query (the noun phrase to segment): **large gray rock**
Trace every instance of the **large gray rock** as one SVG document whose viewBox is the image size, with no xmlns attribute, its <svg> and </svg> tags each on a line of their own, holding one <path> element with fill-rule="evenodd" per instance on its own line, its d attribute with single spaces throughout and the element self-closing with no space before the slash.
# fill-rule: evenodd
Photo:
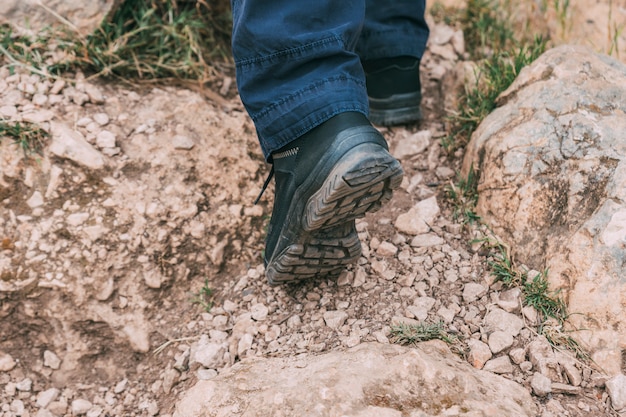
<svg viewBox="0 0 626 417">
<path fill-rule="evenodd" d="M 594 351 L 594 358 L 610 374 L 619 373 L 621 361 L 620 347 L 626 347 L 626 306 L 623 301 L 626 296 L 626 137 L 626 65 L 583 47 L 563 46 L 548 51 L 530 66 L 525 68 L 510 88 L 499 97 L 499 107 L 483 121 L 473 136 L 464 159 L 463 171 L 466 176 L 472 164 L 479 173 L 479 197 L 477 211 L 503 241 L 510 245 L 519 261 L 535 269 L 549 268 L 549 278 L 554 289 L 560 288 L 572 314 L 571 319 L 575 327 L 594 330 L 581 332 L 576 336 Z"/>
<path fill-rule="evenodd" d="M 333 352 L 318 356 L 262 359 L 258 358 L 244 360 L 211 380 L 199 382 L 178 401 L 174 417 L 246 416 L 267 417 L 294 416 L 396 417 L 405 416 L 536 416 L 536 408 L 528 391 L 518 384 L 488 372 L 475 369 L 452 353 L 442 341 L 421 343 L 417 348 L 408 348 L 395 345 L 369 343 L 341 352 Z"/>
</svg>

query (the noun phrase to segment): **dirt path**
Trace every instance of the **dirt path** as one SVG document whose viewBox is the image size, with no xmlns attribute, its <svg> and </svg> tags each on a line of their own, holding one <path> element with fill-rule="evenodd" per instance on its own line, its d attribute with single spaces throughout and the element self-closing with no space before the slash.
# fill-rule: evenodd
<svg viewBox="0 0 626 417">
<path fill-rule="evenodd" d="M 391 323 L 419 321 L 443 322 L 447 330 L 463 339 L 486 340 L 481 326 L 486 313 L 499 306 L 502 288 L 489 274 L 485 254 L 473 252 L 468 244 L 472 232 L 453 220 L 452 209 L 443 197 L 445 187 L 453 178 L 461 160 L 443 154 L 438 139 L 445 134 L 442 90 L 457 58 L 449 40 L 436 52 L 429 52 L 424 62 L 425 120 L 421 125 L 384 130 L 393 152 L 401 155 L 406 179 L 390 204 L 356 223 L 363 245 L 363 258 L 336 281 L 322 281 L 277 287 L 268 286 L 263 275 L 262 256 L 264 232 L 272 206 L 271 187 L 257 206 L 251 205 L 269 169 L 263 162 L 252 125 L 231 87 L 226 96 L 227 108 L 207 101 L 201 94 L 180 88 L 135 89 L 111 83 L 56 86 L 35 76 L 1 74 L 2 115 L 15 120 L 32 120 L 59 133 L 65 127 L 78 132 L 104 156 L 105 167 L 91 170 L 70 156 L 60 157 L 51 152 L 49 142 L 43 157 L 24 158 L 22 151 L 7 139 L 0 141 L 0 236 L 3 245 L 0 254 L 0 371 L 0 416 L 53 415 L 123 416 L 168 415 L 180 393 L 200 378 L 210 378 L 222 368 L 249 355 L 274 356 L 317 353 L 349 347 L 368 341 L 390 342 Z M 611 415 L 595 374 L 587 368 L 579 368 L 583 382 L 574 395 L 556 394 L 536 400 L 547 415 L 590 416 Z M 397 218 L 428 198 L 440 212 L 419 239 L 398 229 Z M 229 348 L 206 367 L 189 359 L 210 340 L 227 340 Z M 533 371 L 512 362 L 510 368 L 496 371 L 528 387 Z M 501 355 L 525 347 L 536 337 L 532 327 L 523 329 Z"/>
</svg>

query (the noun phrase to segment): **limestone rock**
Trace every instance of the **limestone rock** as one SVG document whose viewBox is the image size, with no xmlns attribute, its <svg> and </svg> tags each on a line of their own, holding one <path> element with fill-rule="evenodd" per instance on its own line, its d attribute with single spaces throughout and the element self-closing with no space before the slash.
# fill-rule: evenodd
<svg viewBox="0 0 626 417">
<path fill-rule="evenodd" d="M 84 138 L 80 132 L 76 131 L 61 123 L 57 123 L 51 122 L 52 142 L 50 146 L 50 152 L 59 157 L 65 159 L 69 159 L 77 163 L 90 169 L 100 169 L 104 167 L 104 158 L 101 153 L 91 146 Z"/>
<path fill-rule="evenodd" d="M 626 275 L 626 143 L 623 135 L 626 130 L 626 65 L 584 47 L 562 46 L 548 51 L 520 73 L 517 79 L 498 99 L 499 106 L 481 124 L 472 137 L 463 164 L 463 175 L 467 175 L 471 165 L 480 173 L 477 212 L 514 251 L 517 259 L 534 269 L 548 268 L 552 289 L 560 289 L 571 310 L 577 312 L 570 317 L 574 326 L 585 330 L 576 336 L 593 349 L 606 349 L 605 357 L 618 357 L 619 347 L 626 345 L 626 308 L 621 301 L 626 291 L 626 284 L 619 278 Z M 599 363 L 611 375 L 619 372 L 619 361 Z"/>
<path fill-rule="evenodd" d="M 529 394 L 522 386 L 494 374 L 474 369 L 450 352 L 443 342 L 433 341 L 420 344 L 415 348 L 369 343 L 360 345 L 343 352 L 333 352 L 318 356 L 263 359 L 257 358 L 246 359 L 209 381 L 200 381 L 177 402 L 174 417 L 238 415 L 247 410 L 253 410 L 250 415 L 261 417 L 270 416 L 305 415 L 309 417 L 334 415 L 351 416 L 390 416 L 413 415 L 435 416 L 452 415 L 464 416 L 475 415 L 500 415 L 535 416 L 537 410 Z"/>
</svg>

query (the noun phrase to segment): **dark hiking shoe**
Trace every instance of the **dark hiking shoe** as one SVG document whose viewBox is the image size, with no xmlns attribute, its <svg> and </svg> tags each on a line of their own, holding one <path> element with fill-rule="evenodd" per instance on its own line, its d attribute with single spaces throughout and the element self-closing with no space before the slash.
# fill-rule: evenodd
<svg viewBox="0 0 626 417">
<path fill-rule="evenodd" d="M 276 183 L 274 206 L 268 232 L 265 255 L 266 275 L 270 284 L 274 285 L 280 283 L 320 277 L 336 277 L 348 265 L 354 263 L 361 254 L 361 247 L 355 227 L 355 219 L 364 216 L 366 212 L 375 211 L 391 198 L 392 190 L 400 185 L 403 173 L 400 163 L 388 153 L 388 148 L 385 140 L 362 114 L 349 112 L 336 116 L 272 155 Z"/>
<path fill-rule="evenodd" d="M 371 122 L 378 125 L 389 126 L 416 122 L 422 119 L 421 106 L 421 89 L 419 68 L 420 60 L 414 57 L 402 56 L 401 57 L 372 60 L 363 62 L 363 66 L 366 76 L 366 83 L 369 100 Z"/>
</svg>

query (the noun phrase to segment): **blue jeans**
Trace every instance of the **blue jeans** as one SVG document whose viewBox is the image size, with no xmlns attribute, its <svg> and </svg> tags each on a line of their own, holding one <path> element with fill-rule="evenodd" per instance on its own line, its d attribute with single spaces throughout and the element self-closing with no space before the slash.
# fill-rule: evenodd
<svg viewBox="0 0 626 417">
<path fill-rule="evenodd" d="M 361 60 L 366 60 L 399 56 L 410 56 L 421 58 L 424 52 L 429 31 L 424 18 L 426 0 L 321 0 L 313 1 L 291 0 L 231 0 L 233 19 L 232 49 L 236 67 L 238 90 L 243 103 L 254 122 L 262 149 L 267 160 L 273 152 L 339 113 L 353 111 L 368 115 L 369 109 Z"/>
</svg>

